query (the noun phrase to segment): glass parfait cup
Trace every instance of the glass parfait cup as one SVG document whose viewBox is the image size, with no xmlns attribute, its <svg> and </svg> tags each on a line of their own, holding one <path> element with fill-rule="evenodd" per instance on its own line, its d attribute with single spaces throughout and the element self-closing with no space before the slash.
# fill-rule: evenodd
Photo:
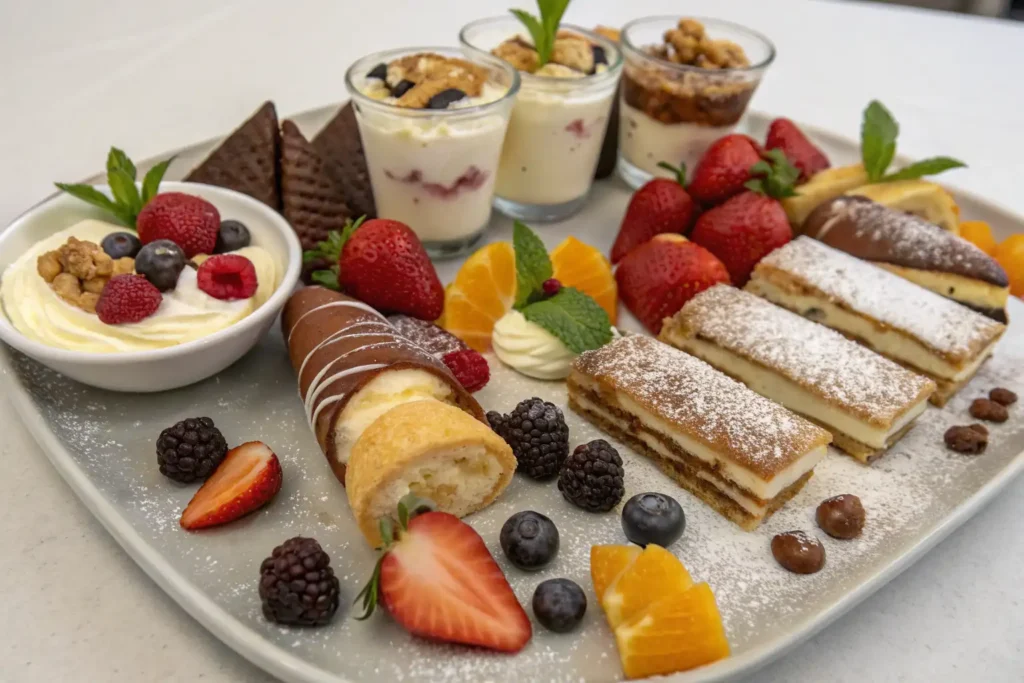
<svg viewBox="0 0 1024 683">
<path fill-rule="evenodd" d="M 656 16 L 637 19 L 627 24 L 621 31 L 621 43 L 625 61 L 620 99 L 620 113 L 618 173 L 631 187 L 638 188 L 653 177 L 673 177 L 670 171 L 657 167 L 661 161 L 675 166 L 684 165 L 690 173 L 711 143 L 735 130 L 766 70 L 775 58 L 775 48 L 764 35 L 730 22 L 712 19 L 694 18 L 703 24 L 706 35 L 713 40 L 728 40 L 743 48 L 751 66 L 735 68 L 706 68 L 676 63 L 654 54 L 651 47 L 662 44 L 665 33 L 677 27 L 681 16 Z"/>
<path fill-rule="evenodd" d="M 591 188 L 622 66 L 622 53 L 615 42 L 579 27 L 562 24 L 560 28 L 581 35 L 604 51 L 607 69 L 579 78 L 563 78 L 521 73 L 521 86 L 511 117 L 501 156 L 494 205 L 503 213 L 513 218 L 537 222 L 562 220 L 577 212 L 586 201 Z M 514 16 L 481 19 L 466 25 L 460 32 L 460 41 L 465 46 L 486 54 L 509 38 L 526 34 L 525 28 Z"/>
<path fill-rule="evenodd" d="M 458 48 L 418 47 L 376 52 L 355 62 L 347 71 L 345 81 L 353 102 L 379 217 L 404 222 L 417 234 L 430 256 L 448 258 L 466 253 L 479 239 L 489 223 L 502 146 L 515 96 L 520 86 L 519 72 L 503 61 L 492 56 Z M 445 109 L 414 109 L 400 106 L 368 96 L 367 75 L 376 67 L 402 57 L 423 52 L 467 60 L 488 70 L 488 88 L 505 90 L 497 99 L 474 98 Z"/>
</svg>

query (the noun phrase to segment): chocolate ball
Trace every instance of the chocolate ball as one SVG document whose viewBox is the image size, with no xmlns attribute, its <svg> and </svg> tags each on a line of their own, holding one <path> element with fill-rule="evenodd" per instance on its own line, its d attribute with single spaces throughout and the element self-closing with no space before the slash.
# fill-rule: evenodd
<svg viewBox="0 0 1024 683">
<path fill-rule="evenodd" d="M 816 521 L 820 528 L 831 537 L 839 539 L 851 539 L 859 536 L 863 528 L 865 520 L 865 511 L 858 496 L 851 494 L 843 494 L 825 500 L 818 507 L 816 511 Z"/>
<path fill-rule="evenodd" d="M 1009 406 L 1016 402 L 1018 397 L 1014 392 L 1008 389 L 1000 387 L 992 389 L 989 393 L 989 397 L 991 400 L 1004 406 Z"/>
<path fill-rule="evenodd" d="M 771 540 L 771 547 L 774 558 L 784 568 L 791 572 L 801 574 L 810 574 L 818 572 L 825 564 L 825 549 L 818 539 L 802 531 L 797 530 L 778 534 Z"/>
<path fill-rule="evenodd" d="M 1008 411 L 1005 406 L 993 400 L 982 398 L 978 398 L 973 401 L 970 407 L 969 412 L 972 417 L 983 420 L 1000 423 L 1005 422 L 1008 418 Z"/>
<path fill-rule="evenodd" d="M 944 442 L 949 449 L 962 454 L 975 455 L 982 453 L 986 449 L 988 440 L 988 430 L 983 425 L 977 424 L 950 427 L 944 434 Z"/>
</svg>

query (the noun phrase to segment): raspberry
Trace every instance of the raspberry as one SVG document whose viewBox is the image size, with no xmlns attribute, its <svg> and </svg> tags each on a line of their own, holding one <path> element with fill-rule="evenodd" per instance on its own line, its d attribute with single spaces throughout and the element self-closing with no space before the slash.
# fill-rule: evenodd
<svg viewBox="0 0 1024 683">
<path fill-rule="evenodd" d="M 143 245 L 161 239 L 168 239 L 180 246 L 189 259 L 200 253 L 209 254 L 213 252 L 216 244 L 221 222 L 218 210 L 209 202 L 199 197 L 182 193 L 172 192 L 159 194 L 149 201 L 139 213 L 136 222 L 137 233 Z"/>
<path fill-rule="evenodd" d="M 162 298 L 161 292 L 142 275 L 122 274 L 111 278 L 103 288 L 96 306 L 96 312 L 100 321 L 109 325 L 138 322 L 152 315 L 159 308 Z"/>
<path fill-rule="evenodd" d="M 197 275 L 197 282 L 199 289 L 213 297 L 222 300 L 248 299 L 256 292 L 258 285 L 257 275 L 254 266 L 248 258 L 235 254 L 223 254 L 210 257 L 200 265 Z"/>
<path fill-rule="evenodd" d="M 553 296 L 561 290 L 562 285 L 558 279 L 552 278 L 544 281 L 542 285 L 542 291 L 547 296 Z"/>
<path fill-rule="evenodd" d="M 447 353 L 442 360 L 467 391 L 474 392 L 479 391 L 488 383 L 490 376 L 489 367 L 485 358 L 479 352 L 470 349 Z"/>
</svg>

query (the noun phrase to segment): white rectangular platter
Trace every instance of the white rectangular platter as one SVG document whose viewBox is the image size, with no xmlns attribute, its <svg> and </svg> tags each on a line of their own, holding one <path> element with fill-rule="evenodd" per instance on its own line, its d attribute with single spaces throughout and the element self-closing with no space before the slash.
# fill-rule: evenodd
<svg viewBox="0 0 1024 683">
<path fill-rule="evenodd" d="M 591 589 L 588 556 L 591 544 L 624 542 L 618 509 L 602 516 L 583 512 L 564 501 L 553 483 L 539 484 L 518 477 L 496 504 L 469 519 L 501 564 L 523 605 L 541 580 L 563 575 L 585 587 L 590 604 L 581 630 L 560 636 L 537 627 L 532 642 L 516 657 L 416 640 L 381 614 L 366 622 L 355 621 L 348 607 L 372 570 L 375 557 L 356 529 L 343 492 L 309 432 L 280 334 L 276 330 L 250 354 L 217 377 L 190 388 L 157 395 L 124 395 L 82 387 L 6 348 L 0 354 L 5 391 L 48 457 L 84 503 L 151 578 L 212 633 L 260 667 L 287 681 L 615 681 L 621 678 L 615 645 Z M 804 490 L 757 532 L 745 533 L 675 486 L 650 463 L 618 444 L 626 467 L 626 497 L 651 489 L 678 497 L 687 515 L 686 533 L 672 548 L 697 580 L 707 581 L 715 591 L 734 653 L 727 661 L 666 679 L 678 682 L 721 681 L 743 677 L 812 635 L 902 571 L 994 497 L 1024 467 L 1024 407 L 1013 406 L 1009 423 L 992 427 L 988 452 L 974 458 L 946 451 L 941 438 L 947 426 L 966 423 L 968 402 L 999 385 L 1024 395 L 1024 303 L 1012 301 L 1010 328 L 995 354 L 972 383 L 941 411 L 930 407 L 912 432 L 870 469 L 833 451 Z M 271 506 L 241 521 L 202 534 L 181 531 L 177 519 L 195 489 L 172 484 L 157 472 L 154 443 L 162 428 L 196 414 L 212 416 L 231 444 L 258 439 L 267 442 L 283 461 L 284 487 Z M 259 563 L 280 542 L 299 534 L 316 537 L 328 551 L 342 584 L 343 608 L 330 626 L 316 630 L 283 628 L 264 621 L 256 589 Z M 822 499 L 842 493 L 860 495 L 869 514 L 863 537 L 849 542 L 824 538 L 828 562 L 821 573 L 802 577 L 784 572 L 771 557 L 769 541 L 776 532 L 799 528 L 814 530 L 813 510 Z M 563 545 L 553 565 L 538 574 L 526 574 L 507 565 L 498 545 L 498 531 L 508 515 L 530 508 L 550 516 L 559 528 Z M 607 252 L 629 198 L 629 190 L 618 180 L 600 181 L 584 211 L 567 222 L 537 228 L 550 249 L 571 233 Z M 565 384 L 529 380 L 508 370 L 491 357 L 492 381 L 477 397 L 486 409 L 510 410 L 518 401 L 536 395 L 565 407 Z M 964 217 L 988 220 L 999 234 L 1024 231 L 1023 220 L 974 196 L 957 194 Z M 859 156 L 855 142 L 827 133 L 811 131 L 836 165 L 850 163 Z M 167 178 L 180 178 L 213 147 L 212 141 L 181 151 Z M 604 435 L 567 410 L 571 447 Z M 308 136 L 314 133 L 336 110 L 330 107 L 293 117 Z M 485 239 L 510 239 L 512 222 L 496 215 Z M 769 118 L 753 113 L 746 125 L 760 138 Z M 437 264 L 442 281 L 450 281 L 459 263 Z M 639 330 L 627 313 L 621 326 Z"/>
</svg>

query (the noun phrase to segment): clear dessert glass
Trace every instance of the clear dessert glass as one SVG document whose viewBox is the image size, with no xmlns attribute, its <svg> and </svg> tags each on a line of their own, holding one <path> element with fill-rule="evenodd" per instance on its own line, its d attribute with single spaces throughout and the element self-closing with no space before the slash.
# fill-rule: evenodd
<svg viewBox="0 0 1024 683">
<path fill-rule="evenodd" d="M 625 62 L 622 80 L 618 172 L 626 183 L 637 189 L 654 176 L 672 177 L 668 171 L 657 166 L 664 161 L 676 166 L 683 164 L 691 172 L 709 145 L 717 139 L 734 131 L 767 68 L 775 58 L 775 47 L 763 35 L 727 21 L 695 17 L 711 40 L 731 41 L 742 48 L 751 65 L 732 68 L 707 68 L 676 63 L 652 53 L 652 47 L 662 45 L 666 31 L 677 28 L 681 16 L 660 16 L 637 19 L 627 24 L 620 33 Z"/>
<path fill-rule="evenodd" d="M 415 47 L 374 53 L 355 62 L 347 71 L 345 80 L 354 104 L 379 217 L 397 220 L 410 225 L 432 257 L 449 258 L 464 254 L 479 240 L 490 219 L 501 150 L 520 79 L 517 70 L 498 58 L 459 48 Z M 367 74 L 377 66 L 407 55 L 430 53 L 467 60 L 488 69 L 488 85 L 505 91 L 495 99 L 473 98 L 445 109 L 417 109 L 402 107 L 368 96 Z"/>
<path fill-rule="evenodd" d="M 562 78 L 521 73 L 522 84 L 512 114 L 501 157 L 494 205 L 503 213 L 514 218 L 537 222 L 561 220 L 577 212 L 584 204 L 591 188 L 622 66 L 622 54 L 617 44 L 590 31 L 563 23 L 560 28 L 579 34 L 604 50 L 607 62 L 607 69 L 579 78 Z M 460 40 L 464 46 L 488 54 L 503 41 L 516 36 L 527 37 L 525 27 L 513 16 L 482 19 L 468 24 L 460 32 Z"/>
</svg>

